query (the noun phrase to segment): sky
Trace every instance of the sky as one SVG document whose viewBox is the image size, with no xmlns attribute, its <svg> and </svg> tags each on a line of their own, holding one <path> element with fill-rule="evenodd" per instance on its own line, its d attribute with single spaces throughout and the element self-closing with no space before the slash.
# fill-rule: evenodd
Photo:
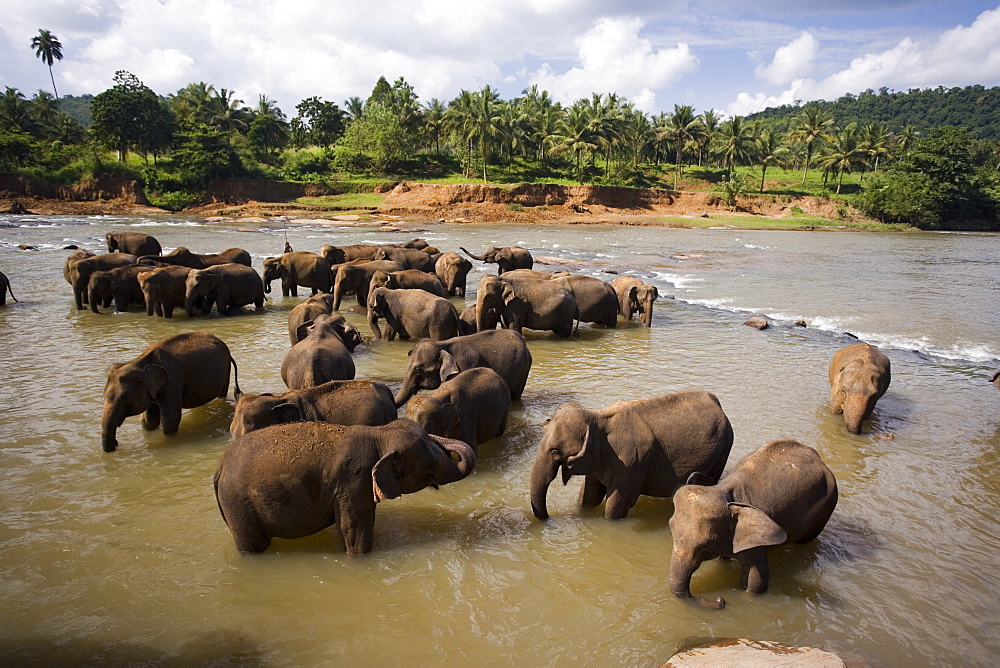
<svg viewBox="0 0 1000 668">
<path fill-rule="evenodd" d="M 96 94 L 112 86 L 115 70 L 128 70 L 156 92 L 166 96 L 195 81 L 234 91 L 250 107 L 264 93 L 292 117 L 299 101 L 313 95 L 342 105 L 349 96 L 367 98 L 379 76 L 407 79 L 424 105 L 434 97 L 446 103 L 464 90 L 477 91 L 490 84 L 505 99 L 512 99 L 534 84 L 565 105 L 594 93 L 617 93 L 648 114 L 672 111 L 676 104 L 690 104 L 697 113 L 713 108 L 727 116 L 743 115 L 776 105 L 834 98 L 867 90 L 1000 85 L 1000 4 L 995 2 L 906 0 L 756 0 L 750 3 L 715 0 L 397 0 L 55 0 L 0 0 L 0 85 L 17 88 L 27 96 L 51 88 L 48 69 L 35 55 L 30 40 L 43 28 L 53 32 L 63 45 L 64 59 L 53 66 L 59 94 Z"/>
</svg>

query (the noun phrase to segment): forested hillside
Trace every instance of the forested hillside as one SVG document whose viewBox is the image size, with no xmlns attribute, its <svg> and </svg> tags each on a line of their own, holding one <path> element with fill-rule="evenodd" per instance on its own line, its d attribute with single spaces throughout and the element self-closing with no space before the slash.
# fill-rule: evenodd
<svg viewBox="0 0 1000 668">
<path fill-rule="evenodd" d="M 840 127 L 854 121 L 861 126 L 880 122 L 896 131 L 910 125 L 922 135 L 931 129 L 942 126 L 965 126 L 973 137 L 981 139 L 1000 139 L 1000 87 L 987 88 L 979 85 L 962 88 L 911 89 L 906 92 L 896 92 L 883 88 L 876 92 L 869 89 L 857 95 L 847 94 L 834 101 L 812 102 L 834 117 Z M 757 120 L 773 124 L 776 129 L 787 130 L 801 110 L 801 105 L 783 105 L 747 116 L 749 120 Z"/>
</svg>

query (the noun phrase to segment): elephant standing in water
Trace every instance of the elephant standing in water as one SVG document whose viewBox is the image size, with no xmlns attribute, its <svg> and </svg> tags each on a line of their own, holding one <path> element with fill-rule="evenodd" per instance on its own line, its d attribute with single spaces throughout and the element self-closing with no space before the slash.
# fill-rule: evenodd
<svg viewBox="0 0 1000 668">
<path fill-rule="evenodd" d="M 145 429 L 154 430 L 162 424 L 163 434 L 171 434 L 177 431 L 181 418 L 181 409 L 200 406 L 218 398 L 225 397 L 228 391 L 230 365 L 234 370 L 235 398 L 240 397 L 236 364 L 226 344 L 219 338 L 205 331 L 195 331 L 175 335 L 152 344 L 138 357 L 130 362 L 112 364 L 107 371 L 102 422 L 102 445 L 105 452 L 112 452 L 117 448 L 116 432 L 127 417 L 143 413 L 142 424 Z"/>
<path fill-rule="evenodd" d="M 503 379 L 492 369 L 479 367 L 465 370 L 454 376 L 432 392 L 412 397 L 406 404 L 406 418 L 411 419 L 431 433 L 464 441 L 475 449 L 481 444 L 503 434 L 506 429 L 510 402 L 510 391 Z"/>
<path fill-rule="evenodd" d="M 302 327 L 307 323 L 314 321 L 318 316 L 323 315 L 331 316 L 331 321 L 339 328 L 340 338 L 349 351 L 353 352 L 355 348 L 363 343 L 363 339 L 357 329 L 342 316 L 333 312 L 333 305 L 334 295 L 327 293 L 322 293 L 310 297 L 293 308 L 289 314 L 288 329 L 290 341 L 293 346 L 308 334 L 308 329 Z"/>
<path fill-rule="evenodd" d="M 2 272 L 0 272 L 0 306 L 5 305 L 8 291 L 12 299 L 16 302 L 18 301 L 13 294 L 8 277 Z"/>
<path fill-rule="evenodd" d="M 79 310 L 83 309 L 85 304 L 89 304 L 89 296 L 88 289 L 91 275 L 98 271 L 108 271 L 119 267 L 136 264 L 136 256 L 123 253 L 109 253 L 100 255 L 85 256 L 75 260 L 67 260 L 67 268 L 68 278 L 72 286 L 76 305 Z M 75 252 L 71 257 L 76 256 Z"/>
<path fill-rule="evenodd" d="M 159 266 L 171 265 L 188 267 L 194 269 L 204 269 L 211 266 L 232 262 L 251 267 L 251 257 L 248 251 L 240 248 L 231 248 L 216 254 L 196 254 L 184 247 L 178 247 L 172 252 L 162 255 L 147 255 L 139 257 L 139 262 Z"/>
<path fill-rule="evenodd" d="M 568 274 L 563 276 L 555 277 L 550 280 L 570 290 L 576 302 L 578 310 L 578 321 L 602 324 L 609 328 L 617 328 L 619 309 L 619 300 L 613 287 L 608 283 L 600 279 L 588 276 L 573 274 Z"/>
<path fill-rule="evenodd" d="M 580 314 L 572 291 L 562 285 L 556 280 L 544 280 L 529 278 L 508 279 L 503 276 L 482 276 L 476 295 L 477 331 L 481 332 L 494 329 L 499 318 L 508 328 L 520 333 L 525 328 L 552 331 L 564 338 L 568 337 L 574 332 L 574 321 Z"/>
<path fill-rule="evenodd" d="M 202 314 L 209 314 L 214 303 L 219 315 L 225 315 L 246 305 L 253 304 L 258 310 L 263 308 L 265 299 L 264 288 L 260 275 L 253 268 L 235 263 L 227 263 L 200 270 L 192 268 L 185 279 L 185 309 L 189 317 L 194 317 L 199 310 Z"/>
<path fill-rule="evenodd" d="M 249 432 L 277 424 L 301 421 L 316 421 L 347 425 L 364 425 L 375 426 L 387 424 L 398 417 L 391 390 L 383 383 L 365 380 L 334 381 L 298 390 L 290 390 L 278 395 L 266 394 L 245 394 L 237 401 L 230 429 L 233 440 Z"/>
<path fill-rule="evenodd" d="M 351 353 L 344 341 L 348 334 L 341 324 L 343 318 L 337 314 L 319 316 L 313 321 L 300 326 L 300 339 L 286 355 L 281 367 L 281 377 L 289 389 L 300 389 L 320 385 L 332 380 L 350 380 L 354 378 L 356 370 Z"/>
<path fill-rule="evenodd" d="M 669 497 L 696 471 L 703 472 L 714 481 L 722 475 L 733 441 L 732 428 L 715 395 L 701 391 L 689 391 L 645 399 L 619 402 L 596 410 L 589 410 L 573 402 L 563 403 L 546 423 L 531 475 L 531 507 L 537 519 L 547 519 L 546 497 L 548 487 L 561 467 L 564 485 L 573 474 L 586 476 L 578 499 L 582 506 L 594 506 L 607 499 L 604 515 L 607 519 L 623 519 L 641 496 Z"/>
<path fill-rule="evenodd" d="M 890 360 L 878 348 L 862 342 L 850 345 L 836 352 L 829 368 L 829 380 L 831 387 L 829 409 L 834 413 L 843 413 L 846 427 L 851 434 L 860 434 L 863 421 L 870 416 L 879 398 L 886 392 L 891 380 Z"/>
<path fill-rule="evenodd" d="M 270 294 L 272 281 L 280 279 L 283 296 L 298 296 L 298 286 L 309 287 L 314 295 L 320 292 L 326 293 L 331 292 L 333 279 L 330 263 L 323 257 L 314 253 L 303 251 L 294 251 L 275 257 L 269 257 L 264 260 L 264 291 Z"/>
<path fill-rule="evenodd" d="M 138 256 L 161 254 L 162 250 L 160 243 L 153 236 L 136 232 L 109 232 L 106 236 L 106 241 L 109 253 L 121 252 Z"/>
<path fill-rule="evenodd" d="M 162 317 L 171 318 L 175 308 L 185 308 L 186 294 L 186 280 L 189 273 L 195 270 L 185 266 L 152 267 L 152 271 L 140 273 L 137 278 L 144 297 L 147 315 L 151 316 L 155 313 Z"/>
<path fill-rule="evenodd" d="M 435 263 L 435 272 L 445 289 L 446 295 L 458 295 L 463 297 L 466 295 L 467 277 L 472 268 L 471 262 L 460 255 L 452 252 L 447 252 L 439 256 Z"/>
<path fill-rule="evenodd" d="M 404 289 L 392 290 L 385 287 L 374 287 L 369 296 L 367 312 L 368 322 L 376 339 L 384 338 L 377 322 L 381 318 L 385 320 L 386 330 L 385 338 L 391 341 L 398 335 L 401 339 L 414 338 L 431 338 L 437 340 L 448 339 L 459 335 L 459 316 L 453 304 L 446 298 L 436 296 L 420 289 Z"/>
<path fill-rule="evenodd" d="M 716 484 L 708 477 L 695 472 L 674 495 L 674 513 L 669 521 L 673 542 L 669 581 L 672 593 L 681 598 L 691 599 L 690 582 L 692 575 L 702 562 L 719 557 L 736 558 L 742 566 L 742 584 L 747 591 L 756 594 L 767 590 L 769 578 L 767 549 L 788 543 L 806 543 L 816 538 L 826 525 L 838 502 L 837 484 L 833 474 L 814 449 L 792 440 L 771 441 L 741 460 L 731 472 Z M 709 607 L 722 608 L 726 602 L 719 596 L 714 601 L 698 600 Z"/>
<path fill-rule="evenodd" d="M 498 264 L 498 274 L 502 274 L 508 271 L 516 269 L 531 269 L 533 265 L 533 258 L 529 250 L 519 246 L 511 246 L 507 247 L 490 247 L 481 255 L 477 256 L 471 253 L 463 247 L 459 247 L 464 253 L 473 259 L 484 262 Z"/>
<path fill-rule="evenodd" d="M 410 420 L 397 420 L 383 426 L 344 426 L 318 422 L 300 422 L 272 426 L 240 436 L 223 454 L 214 477 L 214 488 L 220 511 L 240 552 L 249 553 L 265 551 L 274 537 L 292 539 L 310 535 L 337 524 L 349 555 L 368 553 L 373 547 L 377 502 L 460 480 L 470 475 L 477 459 L 473 449 L 463 442 L 431 435 Z"/>
<path fill-rule="evenodd" d="M 641 312 L 640 322 L 647 327 L 651 327 L 653 304 L 659 296 L 657 288 L 652 285 L 644 284 L 640 279 L 629 276 L 620 276 L 610 283 L 617 294 L 620 304 L 620 311 L 626 320 L 632 321 L 633 314 Z"/>
<path fill-rule="evenodd" d="M 409 361 L 402 385 L 395 398 L 396 407 L 401 406 L 420 389 L 432 390 L 464 370 L 479 367 L 488 367 L 497 372 L 508 386 L 512 400 L 519 399 L 525 387 L 532 363 L 532 357 L 523 337 L 516 332 L 495 329 L 440 341 L 425 339 L 419 340 L 409 354 Z"/>
<path fill-rule="evenodd" d="M 117 312 L 125 312 L 130 304 L 145 306 L 145 298 L 138 280 L 139 274 L 153 271 L 157 268 L 145 265 L 127 265 L 107 271 L 97 271 L 92 274 L 88 285 L 88 299 L 91 309 L 95 313 L 99 313 L 98 306 L 108 307 L 113 300 Z"/>
</svg>

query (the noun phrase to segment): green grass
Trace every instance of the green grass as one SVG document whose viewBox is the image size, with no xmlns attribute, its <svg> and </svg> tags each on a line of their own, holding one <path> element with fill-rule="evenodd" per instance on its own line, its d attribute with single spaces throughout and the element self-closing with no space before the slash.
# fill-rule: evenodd
<svg viewBox="0 0 1000 668">
<path fill-rule="evenodd" d="M 712 213 L 709 218 L 696 217 L 666 216 L 656 219 L 657 222 L 673 226 L 704 229 L 716 227 L 728 227 L 747 230 L 780 230 L 841 229 L 884 231 L 918 231 L 915 227 L 904 225 L 884 224 L 868 220 L 835 220 L 812 215 L 798 214 L 780 218 Z"/>
<path fill-rule="evenodd" d="M 382 204 L 385 198 L 385 194 L 379 194 L 372 192 L 352 192 L 338 195 L 330 195 L 318 197 L 304 197 L 294 200 L 294 203 L 302 205 L 315 205 L 345 207 L 358 207 L 365 208 L 376 207 Z"/>
</svg>

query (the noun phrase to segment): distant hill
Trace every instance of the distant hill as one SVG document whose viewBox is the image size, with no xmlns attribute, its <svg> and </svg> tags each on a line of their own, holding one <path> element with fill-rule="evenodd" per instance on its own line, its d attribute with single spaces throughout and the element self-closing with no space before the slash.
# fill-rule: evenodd
<svg viewBox="0 0 1000 668">
<path fill-rule="evenodd" d="M 92 122 L 91 106 L 94 96 L 89 94 L 79 96 L 65 95 L 60 98 L 59 103 L 61 112 L 65 113 L 76 120 L 86 129 Z"/>
<path fill-rule="evenodd" d="M 834 101 L 818 101 L 819 105 L 832 113 L 837 125 L 841 128 L 854 120 L 860 125 L 881 122 L 894 132 L 910 124 L 924 133 L 931 128 L 942 126 L 965 126 L 973 136 L 982 139 L 1000 140 L 1000 87 L 987 88 L 980 85 L 957 88 L 911 89 L 906 92 L 896 92 L 883 88 L 876 92 L 869 89 L 858 95 L 847 94 Z M 786 130 L 792 117 L 799 112 L 801 105 L 784 105 L 749 115 L 747 119 L 764 121 Z"/>
</svg>

